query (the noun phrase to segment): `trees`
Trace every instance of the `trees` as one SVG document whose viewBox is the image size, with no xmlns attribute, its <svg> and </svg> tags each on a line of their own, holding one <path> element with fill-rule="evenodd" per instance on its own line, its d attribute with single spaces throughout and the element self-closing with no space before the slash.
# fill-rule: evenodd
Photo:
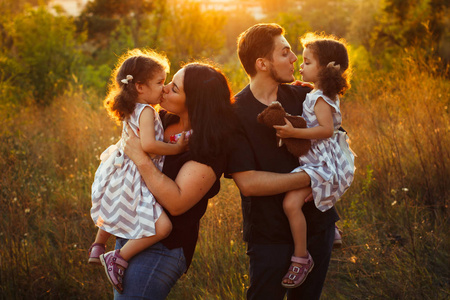
<svg viewBox="0 0 450 300">
<path fill-rule="evenodd" d="M 445 56 L 443 50 L 440 46 L 445 42 L 445 38 L 449 37 L 449 29 L 445 22 L 448 22 L 448 18 L 450 3 L 446 0 L 387 0 L 378 19 L 378 26 L 375 27 L 372 43 L 373 50 L 379 53 L 387 51 L 391 53 L 400 50 L 411 48 L 422 49 L 427 57 L 440 56 Z M 450 57 L 443 57 L 448 63 Z"/>
<path fill-rule="evenodd" d="M 35 9 L 28 8 L 24 13 L 17 16 L 12 23 L 8 25 L 10 28 L 10 33 L 13 43 L 12 51 L 8 55 L 7 59 L 12 60 L 15 69 L 11 71 L 11 76 L 14 76 L 14 84 L 25 90 L 29 90 L 38 104 L 45 105 L 50 104 L 53 98 L 62 91 L 71 78 L 77 64 L 81 58 L 79 51 L 77 49 L 77 41 L 75 37 L 75 28 L 70 18 L 62 16 L 55 16 L 51 14 L 43 7 Z"/>
<path fill-rule="evenodd" d="M 118 0 L 95 0 L 87 3 L 85 8 L 79 18 L 77 23 L 79 30 L 87 29 L 89 41 L 95 40 L 103 46 L 107 46 L 100 43 L 109 41 L 110 34 L 120 25 L 128 26 L 131 32 L 136 47 L 140 46 L 140 33 L 144 22 L 153 11 L 158 3 L 166 1 L 136 0 L 130 0 L 126 1 Z"/>
<path fill-rule="evenodd" d="M 348 29 L 353 17 L 357 1 L 353 0 L 316 0 L 312 1 L 306 0 L 299 0 L 301 7 L 301 13 L 304 20 L 310 24 L 311 28 L 315 31 L 321 31 L 341 37 L 345 37 L 348 31 Z"/>
<path fill-rule="evenodd" d="M 294 53 L 298 55 L 302 54 L 302 46 L 299 39 L 302 35 L 303 36 L 306 32 L 311 31 L 310 25 L 303 20 L 302 14 L 298 13 L 280 13 L 277 18 L 276 22 L 285 28 L 286 32 L 286 38 L 288 39 Z"/>
<path fill-rule="evenodd" d="M 195 3 L 188 3 L 183 6 L 177 7 L 171 11 L 163 28 L 163 33 L 161 38 L 162 42 L 161 44 L 163 49 L 168 55 L 172 63 L 185 62 L 193 58 L 202 58 L 206 57 L 210 58 L 214 55 L 217 55 L 223 47 L 225 42 L 225 38 L 222 32 L 226 21 L 225 15 L 215 11 L 201 11 L 199 5 Z"/>
<path fill-rule="evenodd" d="M 356 47 L 362 46 L 370 53 L 364 56 L 373 64 L 379 61 L 380 68 L 386 68 L 395 56 L 414 49 L 427 57 L 442 57 L 447 64 L 450 60 L 450 48 L 449 3 L 445 0 L 376 0 L 372 1 L 352 0 L 285 0 L 277 2 L 264 0 L 259 1 L 271 14 L 266 20 L 255 20 L 249 12 L 240 8 L 235 11 L 203 11 L 198 3 L 161 0 L 96 0 L 90 1 L 81 16 L 75 19 L 66 16 L 50 14 L 44 6 L 33 8 L 29 4 L 47 2 L 42 0 L 2 0 L 0 4 L 0 91 L 1 99 L 24 98 L 24 94 L 31 95 L 39 104 L 46 104 L 65 87 L 75 74 L 84 89 L 92 89 L 103 96 L 109 76 L 118 56 L 128 49 L 136 47 L 149 47 L 166 53 L 175 69 L 180 63 L 200 58 L 207 58 L 227 65 L 223 66 L 237 72 L 239 80 L 246 81 L 236 56 L 236 41 L 238 34 L 257 22 L 277 22 L 286 29 L 288 39 L 295 53 L 300 54 L 302 49 L 297 39 L 307 31 L 323 31 L 343 37 Z M 284 12 L 278 13 L 281 8 Z"/>
</svg>

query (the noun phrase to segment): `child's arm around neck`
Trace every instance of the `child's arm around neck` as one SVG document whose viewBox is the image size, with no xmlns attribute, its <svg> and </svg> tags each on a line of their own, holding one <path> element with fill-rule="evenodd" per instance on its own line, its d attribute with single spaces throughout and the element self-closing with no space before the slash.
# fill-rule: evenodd
<svg viewBox="0 0 450 300">
<path fill-rule="evenodd" d="M 154 122 L 155 118 L 154 113 L 152 109 L 146 106 L 142 112 L 139 119 L 139 126 L 140 130 L 139 134 L 141 142 L 142 147 L 145 152 L 150 154 L 161 155 L 173 155 L 181 153 L 187 150 L 187 140 L 180 138 L 176 144 L 165 143 L 165 142 L 156 140 L 155 133 Z"/>
</svg>

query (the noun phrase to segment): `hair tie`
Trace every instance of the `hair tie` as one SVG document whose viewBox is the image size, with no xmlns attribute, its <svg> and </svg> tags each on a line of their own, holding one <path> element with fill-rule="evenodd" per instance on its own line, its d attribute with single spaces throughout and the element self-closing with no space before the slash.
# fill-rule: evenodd
<svg viewBox="0 0 450 300">
<path fill-rule="evenodd" d="M 340 69 L 340 65 L 338 64 L 336 65 L 334 61 L 332 61 L 328 63 L 327 67 L 332 67 L 336 70 L 339 71 Z"/>
<path fill-rule="evenodd" d="M 127 84 L 133 79 L 133 76 L 131 75 L 127 75 L 126 78 L 121 80 L 122 83 Z"/>
</svg>

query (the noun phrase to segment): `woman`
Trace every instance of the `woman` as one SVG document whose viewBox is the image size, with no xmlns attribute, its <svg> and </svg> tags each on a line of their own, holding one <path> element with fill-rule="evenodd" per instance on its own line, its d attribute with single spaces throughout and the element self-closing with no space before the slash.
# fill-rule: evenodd
<svg viewBox="0 0 450 300">
<path fill-rule="evenodd" d="M 127 299 L 133 297 L 140 297 L 146 299 L 165 299 L 176 282 L 188 268 L 191 262 L 198 236 L 199 221 L 206 211 L 208 200 L 217 194 L 220 188 L 220 178 L 225 168 L 228 146 L 235 124 L 230 87 L 225 77 L 220 71 L 209 65 L 200 63 L 190 63 L 175 74 L 171 83 L 164 87 L 161 105 L 167 112 L 161 111 L 161 117 L 165 129 L 164 138 L 167 142 L 170 136 L 192 130 L 189 140 L 189 150 L 182 154 L 166 156 L 162 174 L 154 165 L 142 149 L 138 138 L 131 133 L 125 147 L 125 152 L 135 163 L 148 188 L 167 212 L 174 227 L 169 237 L 143 251 L 131 259 L 123 282 L 124 294 L 115 293 L 115 299 Z M 118 239 L 115 247 L 119 248 L 127 242 L 123 239 Z"/>
</svg>

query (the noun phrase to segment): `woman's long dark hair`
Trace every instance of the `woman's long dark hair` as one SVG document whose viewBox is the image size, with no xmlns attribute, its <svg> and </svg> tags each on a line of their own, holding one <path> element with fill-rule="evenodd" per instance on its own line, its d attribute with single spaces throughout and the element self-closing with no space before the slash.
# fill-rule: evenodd
<svg viewBox="0 0 450 300">
<path fill-rule="evenodd" d="M 228 148 L 228 141 L 233 137 L 231 136 L 236 125 L 235 115 L 232 106 L 232 102 L 234 101 L 228 80 L 220 70 L 209 64 L 197 62 L 188 64 L 184 67 L 185 71 L 184 80 L 184 88 L 186 96 L 186 104 L 193 133 L 189 142 L 189 147 L 194 159 L 204 162 L 211 162 L 227 152 Z"/>
</svg>

